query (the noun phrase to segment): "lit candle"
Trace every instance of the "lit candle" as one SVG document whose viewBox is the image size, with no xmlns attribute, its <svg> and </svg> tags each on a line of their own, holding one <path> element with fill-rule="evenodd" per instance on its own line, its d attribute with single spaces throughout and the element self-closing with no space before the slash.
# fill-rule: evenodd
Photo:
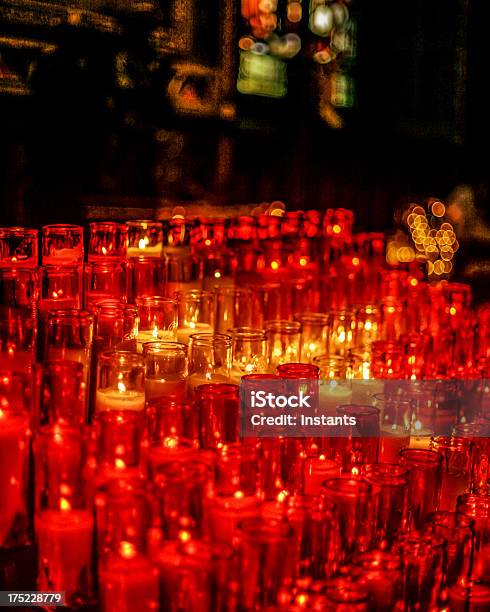
<svg viewBox="0 0 490 612">
<path fill-rule="evenodd" d="M 140 239 L 137 247 L 128 247 L 127 252 L 127 258 L 143 256 L 150 257 L 162 257 L 162 244 L 150 245 L 145 242 L 145 239 Z"/>
<path fill-rule="evenodd" d="M 188 327 L 179 327 L 177 330 L 177 341 L 185 344 L 189 344 L 189 339 L 191 335 L 199 333 L 213 333 L 213 328 L 210 324 L 204 323 L 200 323 L 191 321 Z"/>
<path fill-rule="evenodd" d="M 139 411 L 144 410 L 145 404 L 145 392 L 131 389 L 127 389 L 122 382 L 117 388 L 110 388 L 98 389 L 96 395 L 96 412 L 108 410 L 128 410 Z"/>
<path fill-rule="evenodd" d="M 9 535 L 15 526 L 16 520 L 20 519 L 26 521 L 27 514 L 25 494 L 25 489 L 29 451 L 29 445 L 27 439 L 29 424 L 27 415 L 10 414 L 0 409 L 0 490 L 2 494 L 2 503 L 0 507 L 0 547 L 9 544 Z"/>
<path fill-rule="evenodd" d="M 374 395 L 384 393 L 384 381 L 375 379 L 363 380 L 354 379 L 352 382 L 352 403 L 362 405 L 367 405 L 372 404 Z"/>
<path fill-rule="evenodd" d="M 171 297 L 172 297 L 178 292 L 198 291 L 202 290 L 202 280 L 200 279 L 189 281 L 168 281 L 166 287 L 166 294 Z"/>
<path fill-rule="evenodd" d="M 146 610 L 158 610 L 159 592 L 159 572 L 149 560 L 136 552 L 134 546 L 129 542 L 121 542 L 121 556 L 111 557 L 105 561 L 99 571 L 99 584 L 101 600 L 101 609 L 105 612 L 132 612 L 137 609 Z"/>
<path fill-rule="evenodd" d="M 237 533 L 238 524 L 243 520 L 259 516 L 260 512 L 260 505 L 258 500 L 255 496 L 249 495 L 245 496 L 241 491 L 237 491 L 234 495 L 226 496 L 216 496 L 212 501 L 210 509 L 210 525 L 212 537 L 218 541 L 232 545 Z"/>
<path fill-rule="evenodd" d="M 400 455 L 400 451 L 410 445 L 411 439 L 409 432 L 404 426 L 398 425 L 381 424 L 380 429 L 380 435 L 378 451 L 378 461 L 384 463 L 398 463 Z"/>
<path fill-rule="evenodd" d="M 152 379 L 146 378 L 145 383 L 145 391 L 146 401 L 168 396 L 185 397 L 187 385 L 184 379 L 179 380 L 163 379 Z"/>
<path fill-rule="evenodd" d="M 75 597 L 81 592 L 85 592 L 84 584 L 92 563 L 92 545 L 94 521 L 91 511 L 85 510 L 65 510 L 46 510 L 39 513 L 35 520 L 35 527 L 37 536 L 39 564 L 38 582 L 37 586 L 39 590 L 57 590 L 66 592 L 67 605 L 70 605 L 70 598 Z"/>
<path fill-rule="evenodd" d="M 192 393 L 197 387 L 201 385 L 213 383 L 230 383 L 230 377 L 219 373 L 210 372 L 205 374 L 199 373 L 193 374 L 189 376 L 187 381 L 188 387 Z"/>
<path fill-rule="evenodd" d="M 176 334 L 174 330 L 160 330 L 156 329 L 150 330 L 139 331 L 139 332 L 136 338 L 137 344 L 137 353 L 143 353 L 143 346 L 145 343 L 158 341 L 171 342 L 175 341 L 177 338 Z"/>
<path fill-rule="evenodd" d="M 321 492 L 322 483 L 328 479 L 340 477 L 340 465 L 334 461 L 326 458 L 323 454 L 317 458 L 313 457 L 307 458 L 304 464 L 304 495 L 319 495 Z"/>
</svg>

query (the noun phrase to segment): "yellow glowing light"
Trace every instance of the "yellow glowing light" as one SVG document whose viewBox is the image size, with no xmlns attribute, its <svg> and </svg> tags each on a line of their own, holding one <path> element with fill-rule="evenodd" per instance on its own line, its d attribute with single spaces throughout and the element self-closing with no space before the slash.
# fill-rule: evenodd
<svg viewBox="0 0 490 612">
<path fill-rule="evenodd" d="M 341 228 L 340 225 L 336 224 L 332 227 L 332 229 L 333 233 L 338 234 L 342 233 L 341 232 Z"/>
<path fill-rule="evenodd" d="M 127 389 L 126 390 L 126 385 L 121 381 L 120 380 L 117 384 L 118 391 L 121 393 L 125 393 Z"/>
<path fill-rule="evenodd" d="M 449 310 L 450 314 L 454 316 L 455 314 L 456 316 L 457 311 L 455 307 L 453 305 Z"/>
<path fill-rule="evenodd" d="M 179 531 L 178 536 L 179 539 L 182 543 L 186 543 L 190 541 L 192 536 L 191 536 L 190 532 L 184 530 L 180 530 L 182 531 Z"/>
<path fill-rule="evenodd" d="M 67 499 L 62 497 L 60 500 L 60 510 L 63 511 L 70 511 L 72 508 L 71 503 Z"/>
<path fill-rule="evenodd" d="M 299 260 L 300 267 L 301 266 L 306 266 L 308 263 L 308 259 L 305 257 L 301 257 Z"/>
<path fill-rule="evenodd" d="M 116 458 L 115 461 L 115 465 L 116 469 L 124 469 L 126 468 L 126 464 L 122 459 L 118 458 Z"/>
<path fill-rule="evenodd" d="M 274 260 L 274 261 L 271 262 L 271 267 L 273 270 L 277 270 L 279 267 L 279 262 Z"/>
<path fill-rule="evenodd" d="M 242 499 L 244 496 L 244 492 L 240 490 L 234 492 L 234 498 L 238 499 Z"/>
<path fill-rule="evenodd" d="M 358 476 L 359 474 L 359 469 L 355 466 L 354 466 L 351 471 L 351 474 L 354 476 Z"/>
<path fill-rule="evenodd" d="M 221 278 L 221 273 L 219 271 L 215 271 L 214 276 L 216 278 Z"/>
<path fill-rule="evenodd" d="M 352 263 L 354 266 L 358 266 L 360 262 L 360 261 L 358 257 L 353 257 L 352 259 Z"/>
<path fill-rule="evenodd" d="M 414 428 L 417 432 L 418 431 L 422 430 L 423 426 L 420 420 L 416 420 L 414 424 Z"/>
<path fill-rule="evenodd" d="M 107 250 L 103 245 L 102 247 L 102 253 L 103 255 L 107 255 Z"/>
<path fill-rule="evenodd" d="M 177 447 L 178 445 L 178 439 L 174 437 L 166 437 L 163 441 L 163 446 L 168 449 L 173 449 Z"/>
<path fill-rule="evenodd" d="M 134 558 L 137 554 L 136 548 L 134 544 L 130 542 L 124 541 L 122 541 L 119 547 L 119 551 L 121 556 L 126 559 L 130 559 Z"/>
<path fill-rule="evenodd" d="M 211 244 L 211 240 L 207 239 L 206 239 L 204 243 L 206 246 L 210 246 Z"/>
<path fill-rule="evenodd" d="M 138 248 L 141 249 L 145 249 L 146 247 L 146 243 L 145 239 L 140 239 L 138 243 Z"/>
<path fill-rule="evenodd" d="M 410 281 L 410 285 L 414 287 L 418 285 L 418 280 L 416 278 L 412 278 Z"/>
</svg>

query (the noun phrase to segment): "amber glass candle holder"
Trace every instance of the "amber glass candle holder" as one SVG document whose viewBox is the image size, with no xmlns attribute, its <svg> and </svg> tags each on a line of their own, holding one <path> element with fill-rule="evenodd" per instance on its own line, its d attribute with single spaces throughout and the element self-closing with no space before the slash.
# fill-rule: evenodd
<svg viewBox="0 0 490 612">
<path fill-rule="evenodd" d="M 400 451 L 400 463 L 405 466 L 409 473 L 409 494 L 408 498 L 409 514 L 409 523 L 412 529 L 420 529 L 424 527 L 426 515 L 438 509 L 441 488 L 442 474 L 442 466 L 443 456 L 434 451 L 412 448 L 405 448 Z"/>
<path fill-rule="evenodd" d="M 79 265 L 83 263 L 84 256 L 83 235 L 83 229 L 81 226 L 65 224 L 55 224 L 42 227 L 42 264 L 59 266 L 70 265 Z"/>
<path fill-rule="evenodd" d="M 126 252 L 128 237 L 128 228 L 126 225 L 114 222 L 104 221 L 90 223 L 89 228 L 88 262 L 95 262 L 123 261 L 126 257 Z"/>
<path fill-rule="evenodd" d="M 66 604 L 70 607 L 77 607 L 91 603 L 93 597 L 92 550 L 94 523 L 91 498 L 89 493 L 87 468 L 88 460 L 88 447 L 87 432 L 79 428 L 55 426 L 44 427 L 37 433 L 34 447 L 35 465 L 35 529 L 38 552 L 38 569 L 37 588 L 43 591 L 55 590 L 64 591 Z"/>
<path fill-rule="evenodd" d="M 328 312 L 328 340 L 326 353 L 330 356 L 340 355 L 345 356 L 353 347 L 355 342 L 356 320 L 354 310 L 332 310 Z"/>
<path fill-rule="evenodd" d="M 126 271 L 121 263 L 113 258 L 108 261 L 96 260 L 85 264 L 84 269 L 84 302 L 86 310 L 93 311 L 97 304 L 103 300 L 110 299 L 115 299 L 125 301 L 126 297 Z"/>
<path fill-rule="evenodd" d="M 0 507 L 0 550 L 7 548 L 15 548 L 28 544 L 30 539 L 30 525 L 28 503 L 28 472 L 30 456 L 31 416 L 30 394 L 23 375 L 12 371 L 0 370 L 0 487 L 2 491 L 2 503 Z"/>
<path fill-rule="evenodd" d="M 295 362 L 299 362 L 300 352 L 301 325 L 298 321 L 275 320 L 270 321 L 266 321 L 265 325 L 267 344 L 267 354 L 269 371 L 273 371 L 280 364 Z"/>
<path fill-rule="evenodd" d="M 22 267 L 35 268 L 38 264 L 38 229 L 29 229 L 18 227 L 11 227 L 9 228 L 0 228 L 0 267 L 13 267 L 17 268 Z"/>
<path fill-rule="evenodd" d="M 192 291 L 178 292 L 176 295 L 178 306 L 178 324 L 177 337 L 178 341 L 189 345 L 189 339 L 192 334 L 212 334 L 215 328 L 215 311 L 216 309 L 215 296 L 212 292 L 205 291 L 191 290 Z"/>
<path fill-rule="evenodd" d="M 163 247 L 163 227 L 161 222 L 146 220 L 136 220 L 126 222 L 128 231 L 127 236 L 127 257 L 131 258 L 143 256 L 146 257 L 162 257 Z"/>
<path fill-rule="evenodd" d="M 97 386 L 95 408 L 96 413 L 107 410 L 127 410 L 140 411 L 145 409 L 145 362 L 143 356 L 128 351 L 108 351 L 100 354 L 97 369 Z"/>
<path fill-rule="evenodd" d="M 146 366 L 145 381 L 145 388 L 146 402 L 164 397 L 170 396 L 174 398 L 184 398 L 186 391 L 186 383 L 188 372 L 187 345 L 175 342 L 150 342 L 143 345 L 143 352 L 145 359 Z"/>
</svg>

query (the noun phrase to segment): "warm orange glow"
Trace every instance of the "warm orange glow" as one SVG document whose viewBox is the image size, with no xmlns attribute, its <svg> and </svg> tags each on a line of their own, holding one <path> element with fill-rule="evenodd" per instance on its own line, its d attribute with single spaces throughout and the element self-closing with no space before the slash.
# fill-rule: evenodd
<svg viewBox="0 0 490 612">
<path fill-rule="evenodd" d="M 63 511 L 70 511 L 72 508 L 71 503 L 67 499 L 62 497 L 60 500 L 60 510 Z"/>
<path fill-rule="evenodd" d="M 120 544 L 119 551 L 121 556 L 126 559 L 130 559 L 134 558 L 137 554 L 136 548 L 134 544 L 130 542 L 124 541 L 123 540 Z"/>
<path fill-rule="evenodd" d="M 279 267 L 279 262 L 274 260 L 274 261 L 271 262 L 271 267 L 273 270 L 277 270 Z"/>
<path fill-rule="evenodd" d="M 341 227 L 337 224 L 335 224 L 332 229 L 334 234 L 340 234 L 341 232 Z"/>
</svg>

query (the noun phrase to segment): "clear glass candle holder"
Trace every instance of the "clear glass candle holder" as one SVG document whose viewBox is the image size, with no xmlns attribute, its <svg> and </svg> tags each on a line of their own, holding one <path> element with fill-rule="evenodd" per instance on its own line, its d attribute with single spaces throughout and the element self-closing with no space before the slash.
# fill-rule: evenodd
<svg viewBox="0 0 490 612">
<path fill-rule="evenodd" d="M 0 487 L 2 491 L 2 503 L 0 507 L 0 550 L 19 547 L 29 543 L 31 530 L 28 501 L 30 448 L 31 428 L 31 408 L 29 395 L 27 391 L 25 378 L 21 374 L 11 371 L 1 369 L 0 374 Z"/>
<path fill-rule="evenodd" d="M 265 325 L 267 345 L 268 366 L 270 371 L 274 371 L 277 366 L 285 363 L 298 362 L 300 357 L 301 325 L 298 321 L 273 320 L 271 321 L 266 321 Z"/>
<path fill-rule="evenodd" d="M 231 346 L 232 344 L 230 335 L 222 334 L 198 333 L 190 336 L 189 347 L 189 375 L 188 384 L 191 392 L 196 389 L 199 385 L 211 383 L 224 383 L 230 381 L 231 367 Z"/>
<path fill-rule="evenodd" d="M 161 222 L 146 220 L 136 220 L 126 222 L 128 231 L 127 236 L 127 257 L 131 258 L 143 256 L 146 257 L 162 257 L 163 249 L 163 227 Z"/>
<path fill-rule="evenodd" d="M 189 345 L 189 338 L 192 334 L 213 333 L 215 326 L 216 302 L 214 293 L 207 291 L 192 290 L 183 292 L 177 292 L 176 297 L 178 305 L 178 326 L 177 335 L 178 341 Z"/>
<path fill-rule="evenodd" d="M 265 373 L 268 371 L 266 351 L 266 337 L 263 330 L 246 327 L 240 327 L 227 330 L 232 338 L 232 358 L 231 379 L 235 384 L 239 384 L 242 376 L 255 373 Z"/>
<path fill-rule="evenodd" d="M 42 591 L 51 590 L 64 590 L 66 605 L 72 608 L 91 603 L 93 598 L 93 577 L 92 573 L 94 520 L 88 481 L 88 445 L 87 432 L 81 429 L 55 425 L 42 428 L 37 434 L 34 447 L 35 466 L 35 529 L 38 553 L 38 567 L 37 588 Z"/>
<path fill-rule="evenodd" d="M 97 387 L 95 403 L 95 414 L 107 410 L 124 410 L 143 411 L 145 406 L 145 361 L 143 356 L 127 351 L 108 351 L 100 354 L 97 367 Z"/>
<path fill-rule="evenodd" d="M 332 310 L 328 312 L 328 335 L 327 354 L 331 356 L 337 355 L 344 356 L 352 349 L 355 343 L 356 320 L 354 310 Z"/>
<path fill-rule="evenodd" d="M 13 267 L 17 268 L 22 267 L 35 268 L 38 264 L 38 229 L 29 229 L 18 227 L 11 227 L 9 228 L 0 228 L 0 267 Z"/>
<path fill-rule="evenodd" d="M 134 304 L 138 298 L 156 295 L 164 295 L 166 291 L 167 279 L 167 271 L 165 261 L 159 257 L 143 256 L 134 256 L 129 259 L 127 263 L 127 302 Z"/>
<path fill-rule="evenodd" d="M 183 399 L 186 394 L 186 390 L 188 371 L 187 346 L 183 344 L 174 342 L 151 342 L 143 345 L 143 354 L 145 358 L 146 367 L 145 378 L 145 393 L 147 402 L 170 396 L 176 399 Z"/>
<path fill-rule="evenodd" d="M 93 311 L 97 304 L 103 300 L 114 299 L 122 301 L 126 301 L 126 270 L 120 262 L 113 259 L 108 260 L 94 260 L 84 265 L 84 302 L 86 310 Z"/>
<path fill-rule="evenodd" d="M 94 312 L 94 337 L 97 350 L 97 354 L 102 350 L 106 350 L 117 346 L 125 340 L 133 340 L 136 345 L 136 338 L 138 330 L 138 312 L 136 307 L 113 300 L 104 300 L 96 305 Z"/>
<path fill-rule="evenodd" d="M 365 306 L 360 306 L 356 308 L 356 319 L 355 342 L 356 346 L 368 348 L 378 339 L 378 314 L 376 306 L 372 305 L 367 305 Z"/>
<path fill-rule="evenodd" d="M 84 257 L 83 227 L 77 225 L 61 224 L 55 224 L 42 227 L 42 264 L 59 266 L 70 265 L 79 265 L 83 263 Z"/>
<path fill-rule="evenodd" d="M 137 348 L 138 352 L 143 352 L 143 346 L 146 342 L 165 341 L 171 342 L 177 340 L 177 302 L 172 299 L 156 295 L 154 296 L 148 296 L 136 299 L 136 304 L 138 311 L 138 321 Z"/>
<path fill-rule="evenodd" d="M 227 333 L 228 329 L 246 327 L 253 328 L 255 304 L 252 290 L 247 288 L 220 287 L 215 291 L 216 297 L 216 321 L 215 325 L 217 333 Z"/>
<path fill-rule="evenodd" d="M 301 361 L 307 363 L 312 363 L 314 358 L 325 354 L 327 350 L 328 330 L 328 315 L 323 313 L 296 313 L 293 318 L 300 323 L 301 327 L 300 354 Z"/>
<path fill-rule="evenodd" d="M 104 221 L 90 223 L 89 228 L 88 262 L 94 262 L 123 261 L 126 257 L 126 252 L 128 237 L 128 228 L 126 225 L 114 222 Z"/>
</svg>

